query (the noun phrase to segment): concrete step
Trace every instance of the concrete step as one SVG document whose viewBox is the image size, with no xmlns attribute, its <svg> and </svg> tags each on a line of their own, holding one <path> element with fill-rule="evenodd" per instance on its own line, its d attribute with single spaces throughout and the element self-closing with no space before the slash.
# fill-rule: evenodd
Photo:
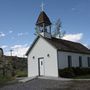
<svg viewBox="0 0 90 90">
<path fill-rule="evenodd" d="M 29 81 L 37 78 L 37 76 L 33 76 L 35 77 L 26 77 L 19 79 L 19 82 L 23 82 L 21 83 L 28 82 Z"/>
</svg>

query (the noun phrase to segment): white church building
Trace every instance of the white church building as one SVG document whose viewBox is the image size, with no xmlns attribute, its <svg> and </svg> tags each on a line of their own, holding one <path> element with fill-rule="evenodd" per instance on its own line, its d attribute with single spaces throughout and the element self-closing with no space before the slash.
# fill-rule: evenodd
<svg viewBox="0 0 90 90">
<path fill-rule="evenodd" d="M 40 32 L 39 33 L 39 34 L 34 41 L 29 49 L 26 54 L 28 58 L 28 77 L 37 76 L 48 76 L 59 77 L 58 71 L 60 70 L 58 69 L 61 69 L 69 67 L 90 67 L 90 50 L 86 47 L 83 45 L 79 43 L 74 42 L 61 39 L 53 37 L 51 34 L 51 22 L 48 17 L 44 11 L 41 11 L 37 21 L 36 24 L 37 27 Z"/>
</svg>

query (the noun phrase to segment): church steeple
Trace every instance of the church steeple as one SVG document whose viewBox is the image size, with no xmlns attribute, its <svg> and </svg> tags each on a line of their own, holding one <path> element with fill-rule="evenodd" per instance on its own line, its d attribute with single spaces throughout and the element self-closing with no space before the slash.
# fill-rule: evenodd
<svg viewBox="0 0 90 90">
<path fill-rule="evenodd" d="M 40 31 L 40 35 L 41 33 L 44 37 L 51 38 L 51 22 L 49 18 L 45 12 L 43 11 L 42 10 L 37 20 L 36 25 L 38 29 Z"/>
</svg>

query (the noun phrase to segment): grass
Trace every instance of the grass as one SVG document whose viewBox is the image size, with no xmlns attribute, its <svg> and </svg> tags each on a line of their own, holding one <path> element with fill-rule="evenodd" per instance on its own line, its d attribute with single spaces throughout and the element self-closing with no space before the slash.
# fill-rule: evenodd
<svg viewBox="0 0 90 90">
<path fill-rule="evenodd" d="M 17 69 L 16 74 L 14 77 L 10 76 L 4 76 L 0 75 L 0 87 L 2 87 L 6 85 L 13 84 L 17 82 L 16 77 L 27 77 L 27 72 L 25 71 L 18 70 Z"/>
<path fill-rule="evenodd" d="M 4 86 L 5 85 L 9 83 L 7 82 L 10 82 L 16 79 L 15 78 L 15 77 L 2 76 L 0 76 L 0 87 Z"/>
<path fill-rule="evenodd" d="M 16 72 L 16 76 L 19 77 L 27 77 L 27 72 L 25 71 L 17 70 Z"/>
<path fill-rule="evenodd" d="M 74 79 L 90 79 L 90 74 L 88 75 L 83 75 L 75 77 Z"/>
</svg>

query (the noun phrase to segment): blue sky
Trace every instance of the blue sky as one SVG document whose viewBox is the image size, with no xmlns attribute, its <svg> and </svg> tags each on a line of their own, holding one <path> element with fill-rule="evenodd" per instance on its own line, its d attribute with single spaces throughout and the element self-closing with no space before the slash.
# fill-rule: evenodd
<svg viewBox="0 0 90 90">
<path fill-rule="evenodd" d="M 90 45 L 90 25 L 90 0 L 0 0 L 0 48 L 1 46 L 4 50 L 5 54 L 9 55 L 9 50 L 11 49 L 15 50 L 13 51 L 13 55 L 15 55 L 20 54 L 20 52 L 24 52 L 22 54 L 24 54 L 25 53 L 27 48 L 30 46 L 33 41 L 35 37 L 34 33 L 35 31 L 35 24 L 39 14 L 41 10 L 41 6 L 40 8 L 42 1 L 43 1 L 45 5 L 44 4 L 44 9 L 47 14 L 49 17 L 52 23 L 56 23 L 55 22 L 59 17 L 62 23 L 62 31 L 66 31 L 66 35 L 65 39 L 67 38 L 72 39 L 76 39 L 71 41 L 79 41 L 84 44 L 88 46 Z"/>
</svg>

